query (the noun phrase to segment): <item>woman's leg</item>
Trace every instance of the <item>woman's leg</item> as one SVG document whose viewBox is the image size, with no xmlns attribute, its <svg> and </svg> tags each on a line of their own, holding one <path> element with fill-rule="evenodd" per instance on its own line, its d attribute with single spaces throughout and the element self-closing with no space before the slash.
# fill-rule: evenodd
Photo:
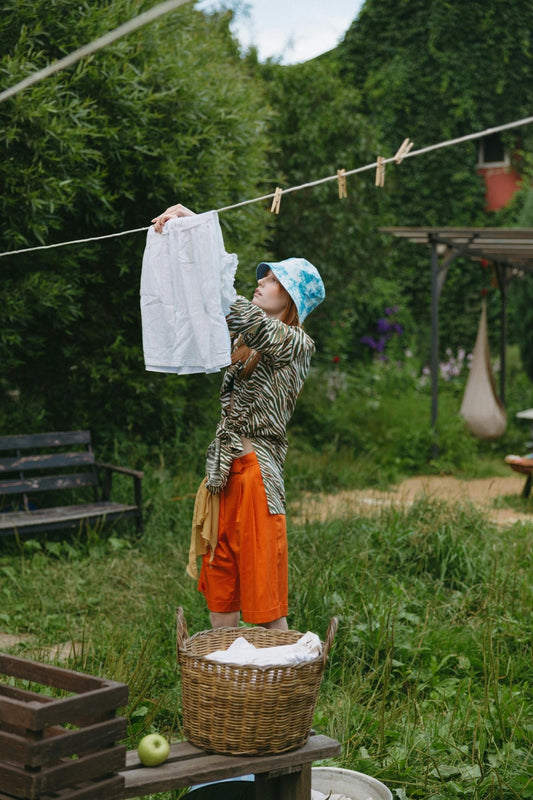
<svg viewBox="0 0 533 800">
<path fill-rule="evenodd" d="M 212 628 L 231 627 L 238 627 L 240 618 L 240 611 L 230 612 L 225 613 L 219 612 L 210 612 L 210 617 Z"/>
<path fill-rule="evenodd" d="M 288 626 L 286 617 L 281 617 L 277 619 L 267 623 L 260 623 L 262 627 L 269 629 L 288 630 Z"/>
</svg>

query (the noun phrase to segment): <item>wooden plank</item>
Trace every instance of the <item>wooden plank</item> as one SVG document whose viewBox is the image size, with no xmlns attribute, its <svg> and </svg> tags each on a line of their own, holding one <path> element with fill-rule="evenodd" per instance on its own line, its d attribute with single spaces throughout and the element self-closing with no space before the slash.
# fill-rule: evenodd
<svg viewBox="0 0 533 800">
<path fill-rule="evenodd" d="M 96 750 L 100 750 L 113 744 L 126 735 L 127 731 L 127 720 L 121 716 L 76 730 L 71 730 L 59 727 L 53 729 L 53 734 L 43 739 L 33 740 L 26 736 L 0 731 L 0 758 L 6 760 L 23 767 L 41 767 L 55 760 Z"/>
<path fill-rule="evenodd" d="M 74 760 L 66 759 L 58 764 L 51 767 L 33 772 L 21 769 L 17 766 L 0 762 L 0 784 L 5 792 L 20 798 L 35 800 L 45 793 L 54 792 L 60 789 L 82 783 L 117 772 L 124 765 L 126 749 L 123 745 L 110 748 L 84 756 Z"/>
<path fill-rule="evenodd" d="M 123 778 L 117 775 L 102 780 L 89 782 L 75 787 L 61 790 L 52 794 L 42 795 L 40 800 L 105 800 L 118 800 L 122 797 L 123 791 Z M 13 796 L 0 792 L 0 800 L 13 800 Z"/>
<path fill-rule="evenodd" d="M 298 770 L 279 777 L 273 777 L 269 774 L 261 775 L 257 775 L 255 779 L 254 794 L 254 800 L 308 800 L 311 796 L 311 764 L 305 764 Z"/>
<path fill-rule="evenodd" d="M 55 703 L 34 709 L 33 725 L 30 729 L 39 730 L 50 725 L 69 723 L 80 725 L 93 722 L 105 711 L 113 711 L 126 705 L 128 696 L 128 685 L 114 684 L 113 685 L 84 694 L 60 700 Z"/>
<path fill-rule="evenodd" d="M 51 795 L 45 795 L 41 796 L 40 800 L 117 800 L 122 797 L 123 791 L 123 779 L 119 776 L 115 776 L 99 781 L 95 781 L 57 792 L 55 792 Z"/>
<path fill-rule="evenodd" d="M 48 704 L 43 704 L 36 701 L 29 703 L 22 703 L 6 698 L 0 698 L 0 723 L 4 718 L 11 724 L 33 731 L 39 731 L 51 725 L 59 725 L 65 723 L 80 725 L 92 723 L 106 711 L 111 711 L 124 706 L 127 701 L 127 691 L 119 686 L 60 699 Z"/>
<path fill-rule="evenodd" d="M 15 797 L 20 798 L 28 798 L 33 797 L 33 790 L 31 784 L 31 775 L 15 766 L 0 762 L 0 786 L 2 790 Z"/>
<path fill-rule="evenodd" d="M 35 434 L 25 434 L 0 436 L 0 450 L 20 450 L 32 448 L 56 447 L 61 446 L 68 446 L 76 444 L 90 444 L 91 438 L 90 431 L 86 430 L 77 430 L 79 431 L 58 432 L 54 432 Z"/>
<path fill-rule="evenodd" d="M 123 796 L 123 786 L 124 782 L 122 776 L 117 775 L 100 781 L 95 781 L 76 787 L 53 793 L 53 795 L 45 795 L 41 796 L 40 800 L 118 800 Z"/>
<path fill-rule="evenodd" d="M 0 695 L 0 721 L 4 720 L 10 724 L 27 728 L 34 731 L 41 730 L 52 725 L 71 723 L 79 724 L 83 720 L 95 721 L 96 717 L 126 705 L 128 696 L 128 686 L 124 684 L 62 668 L 31 661 L 18 657 L 0 653 L 0 673 L 39 684 L 79 694 L 68 697 L 56 698 L 51 702 L 44 703 L 39 700 L 41 696 L 35 692 L 35 699 L 17 699 Z"/>
<path fill-rule="evenodd" d="M 60 765 L 50 769 L 42 770 L 34 780 L 34 791 L 33 798 L 39 798 L 42 794 L 56 791 L 67 786 L 73 786 L 118 772 L 123 765 L 125 760 L 126 746 L 120 745 L 82 757 L 76 760 L 67 759 Z"/>
<path fill-rule="evenodd" d="M 26 680 L 48 686 L 75 692 L 82 692 L 109 685 L 113 683 L 104 679 L 65 668 L 34 661 L 14 655 L 0 653 L 0 673 L 12 677 Z"/>
<path fill-rule="evenodd" d="M 27 472 L 46 469 L 56 469 L 62 467 L 75 467 L 81 465 L 93 465 L 95 462 L 94 454 L 88 450 L 81 452 L 55 453 L 20 456 L 0 459 L 0 474 L 15 472 Z"/>
<path fill-rule="evenodd" d="M 0 697 L 9 697 L 17 700 L 36 701 L 45 703 L 46 702 L 53 702 L 54 698 L 46 695 L 38 694 L 29 690 L 22 689 L 18 687 L 9 686 L 0 682 Z"/>
<path fill-rule="evenodd" d="M 168 761 L 176 762 L 184 760 L 189 760 L 206 756 L 205 751 L 186 741 L 171 744 Z M 136 750 L 128 750 L 126 757 L 126 763 L 123 772 L 127 770 L 133 770 L 142 767 L 141 763 Z"/>
<path fill-rule="evenodd" d="M 315 761 L 339 755 L 341 749 L 339 742 L 324 736 L 311 736 L 308 742 L 301 748 L 285 753 L 266 756 L 225 756 L 205 753 L 197 748 L 190 758 L 180 757 L 180 745 L 171 745 L 169 759 L 155 769 L 141 766 L 132 768 L 132 759 L 127 758 L 128 768 L 121 772 L 125 779 L 124 798 L 131 798 L 153 793 L 236 777 L 251 773 L 259 775 L 280 769 L 294 768 L 292 772 L 297 772 L 306 764 L 310 764 Z"/>
<path fill-rule="evenodd" d="M 35 708 L 40 704 L 36 700 L 31 703 L 22 703 L 19 701 L 0 697 L 0 724 L 5 720 L 11 724 L 19 727 L 30 728 Z"/>
<path fill-rule="evenodd" d="M 142 471 L 126 467 L 113 465 L 107 463 L 101 462 L 95 462 L 95 466 L 100 469 L 127 475 L 141 479 L 144 477 L 144 472 Z"/>
<path fill-rule="evenodd" d="M 63 475 L 43 476 L 28 478 L 15 478 L 4 480 L 0 480 L 0 495 L 7 495 L 46 491 L 61 490 L 71 488 L 79 488 L 87 486 L 98 486 L 98 478 L 96 474 L 92 472 L 79 473 Z"/>
<path fill-rule="evenodd" d="M 135 505 L 130 505 L 105 501 L 95 503 L 51 508 L 28 512 L 12 512 L 0 513 L 0 535 L 4 532 L 11 532 L 15 529 L 20 533 L 27 533 L 38 529 L 43 531 L 65 527 L 74 527 L 81 522 L 89 523 L 104 518 L 109 521 L 122 517 L 126 517 L 139 514 L 139 508 Z"/>
</svg>

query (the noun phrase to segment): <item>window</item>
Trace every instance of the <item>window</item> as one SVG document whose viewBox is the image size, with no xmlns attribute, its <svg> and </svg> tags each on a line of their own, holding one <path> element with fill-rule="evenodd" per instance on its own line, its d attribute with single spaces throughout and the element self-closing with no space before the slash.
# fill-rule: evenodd
<svg viewBox="0 0 533 800">
<path fill-rule="evenodd" d="M 482 167 L 505 166 L 509 166 L 509 157 L 505 150 L 501 137 L 499 133 L 496 133 L 483 137 L 480 142 L 478 157 L 478 166 Z"/>
</svg>

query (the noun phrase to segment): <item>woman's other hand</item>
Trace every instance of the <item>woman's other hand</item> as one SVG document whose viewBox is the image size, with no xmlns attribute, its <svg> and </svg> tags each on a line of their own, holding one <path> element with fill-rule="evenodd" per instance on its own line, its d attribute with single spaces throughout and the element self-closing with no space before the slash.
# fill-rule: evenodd
<svg viewBox="0 0 533 800">
<path fill-rule="evenodd" d="M 189 216 L 193 216 L 195 213 L 181 204 L 177 204 L 168 208 L 162 213 L 153 219 L 152 218 L 152 223 L 156 232 L 161 233 L 167 221 L 173 218 Z"/>
</svg>

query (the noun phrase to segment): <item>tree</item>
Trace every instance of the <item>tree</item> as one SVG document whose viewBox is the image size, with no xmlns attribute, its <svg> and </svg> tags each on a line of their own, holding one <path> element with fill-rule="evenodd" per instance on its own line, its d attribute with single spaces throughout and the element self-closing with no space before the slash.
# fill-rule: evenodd
<svg viewBox="0 0 533 800">
<path fill-rule="evenodd" d="M 306 327 L 317 343 L 317 359 L 330 364 L 334 361 L 346 365 L 365 358 L 371 351 L 360 341 L 375 325 L 387 306 L 402 305 L 402 291 L 383 256 L 380 237 L 377 231 L 380 202 L 373 175 L 366 174 L 347 177 L 347 197 L 339 200 L 337 179 L 283 196 L 279 215 L 272 218 L 271 244 L 275 260 L 294 255 L 304 255 L 319 268 L 326 284 L 326 300 L 306 322 Z M 350 169 L 370 162 L 375 148 L 375 135 L 372 127 L 362 113 L 360 93 L 341 81 L 336 62 L 328 57 L 289 67 L 266 63 L 262 71 L 271 105 L 278 112 L 271 130 L 276 144 L 274 177 L 282 187 L 293 187 L 336 175 L 338 169 Z"/>
<path fill-rule="evenodd" d="M 337 52 L 343 77 L 361 93 L 362 110 L 376 129 L 380 154 L 391 157 L 407 135 L 419 148 L 529 116 L 533 105 L 533 7 L 528 0 L 488 0 L 484 2 L 427 0 L 367 0 L 358 17 L 352 24 Z M 399 170 L 390 170 L 384 192 L 383 225 L 495 225 L 495 221 L 484 211 L 484 183 L 476 173 L 477 141 L 439 150 L 404 162 Z M 450 271 L 441 300 L 441 337 L 444 346 L 459 346 L 475 338 L 476 315 L 469 314 L 469 308 L 479 300 L 483 274 L 468 262 L 456 262 Z M 406 293 L 411 299 L 411 310 L 421 324 L 428 319 L 429 278 L 428 255 L 422 249 L 389 241 L 389 254 L 401 274 Z M 518 168 L 523 169 L 523 153 L 533 145 L 533 126 L 526 126 L 503 136 Z"/>
<path fill-rule="evenodd" d="M 0 104 L 2 130 L 0 250 L 4 251 L 44 243 L 89 237 L 148 226 L 153 215 L 179 199 L 199 211 L 226 206 L 263 193 L 268 149 L 265 126 L 269 113 L 261 88 L 244 73 L 226 14 L 205 15 L 188 5 Z M 35 427 L 89 426 L 98 431 L 128 430 L 156 437 L 185 424 L 196 389 L 195 382 L 144 372 L 138 295 L 144 233 L 119 238 L 0 259 L 2 388 L 11 395 L 20 392 L 20 418 Z M 6 1 L 0 21 L 0 84 L 4 88 L 154 5 L 142 0 L 117 0 L 73 6 L 69 0 Z M 265 238 L 265 208 L 249 206 L 221 217 L 228 249 L 237 249 L 245 264 L 251 246 Z M 4 396 L 3 411 L 15 421 L 16 407 Z"/>
</svg>

